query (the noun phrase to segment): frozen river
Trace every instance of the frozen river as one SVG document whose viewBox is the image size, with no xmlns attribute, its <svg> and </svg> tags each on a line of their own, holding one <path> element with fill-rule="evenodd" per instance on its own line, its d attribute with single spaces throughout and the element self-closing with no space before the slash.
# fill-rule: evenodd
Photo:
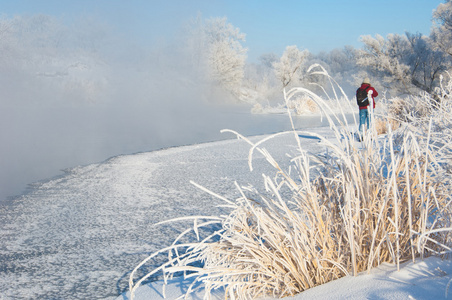
<svg viewBox="0 0 452 300">
<path fill-rule="evenodd" d="M 79 162 L 82 166 L 73 161 L 73 166 L 58 176 L 45 180 L 46 174 L 23 195 L 3 202 L 0 207 L 0 288 L 5 299 L 113 299 L 126 289 L 128 275 L 135 265 L 149 253 L 171 242 L 178 230 L 185 227 L 171 226 L 156 228 L 151 225 L 167 218 L 203 213 L 207 215 L 218 213 L 217 202 L 189 184 L 189 180 L 194 180 L 221 194 L 234 198 L 233 180 L 246 184 L 259 184 L 262 172 L 271 172 L 262 158 L 256 158 L 256 172 L 250 173 L 247 166 L 248 144 L 235 140 L 231 134 L 220 134 L 219 130 L 225 128 L 234 129 L 245 135 L 254 135 L 290 129 L 290 122 L 285 115 L 255 115 L 235 113 L 228 113 L 214 122 L 215 126 L 205 126 L 195 131 L 191 128 L 177 128 L 182 133 L 186 133 L 185 138 L 177 141 L 167 138 L 166 143 L 154 144 L 152 138 L 128 145 L 125 150 L 123 145 L 113 143 L 108 152 L 99 152 L 97 160 L 113 157 L 99 163 Z M 284 160 L 285 153 L 294 149 L 295 140 L 292 134 L 281 138 L 268 146 L 278 159 Z M 321 125 L 318 117 L 302 117 L 297 120 L 297 127 L 308 127 Z M 104 139 L 119 142 L 132 137 L 122 131 L 113 136 L 105 136 Z M 304 139 L 304 145 L 312 151 L 320 151 L 316 139 Z M 182 144 L 192 144 L 191 146 L 171 148 L 150 152 L 142 152 Z M 314 130 L 329 134 L 329 129 L 322 127 Z M 138 154 L 114 156 L 121 151 Z M 196 143 L 223 139 L 227 140 L 204 144 Z M 54 157 L 50 152 L 49 157 L 43 156 L 41 162 Z M 88 140 L 79 139 L 82 144 Z M 38 162 L 33 167 L 40 168 Z"/>
<path fill-rule="evenodd" d="M 114 156 L 154 150 L 171 147 L 231 138 L 219 132 L 224 128 L 232 129 L 246 135 L 254 135 L 287 130 L 291 127 L 287 115 L 255 115 L 239 111 L 226 111 L 210 110 L 193 112 L 187 111 L 169 114 L 164 111 L 149 112 L 144 109 L 105 109 L 98 105 L 89 109 L 73 108 L 52 108 L 50 112 L 42 112 L 42 108 L 30 107 L 4 107 L 0 113 L 0 139 L 2 144 L 0 151 L 0 202 L 9 197 L 22 194 L 26 188 L 27 184 L 53 177 L 59 175 L 63 169 L 99 162 Z M 301 128 L 318 126 L 322 124 L 319 117 L 295 117 L 296 125 Z M 166 115 L 159 119 L 158 115 Z"/>
</svg>

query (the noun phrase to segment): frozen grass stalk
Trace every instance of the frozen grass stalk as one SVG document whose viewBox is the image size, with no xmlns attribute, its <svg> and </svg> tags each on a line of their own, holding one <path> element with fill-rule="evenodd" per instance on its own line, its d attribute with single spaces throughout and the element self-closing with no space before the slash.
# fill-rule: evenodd
<svg viewBox="0 0 452 300">
<path fill-rule="evenodd" d="M 347 275 L 369 270 L 384 262 L 398 263 L 431 254 L 448 254 L 451 250 L 451 221 L 449 173 L 437 168 L 445 165 L 442 153 L 451 148 L 451 140 L 436 140 L 430 123 L 427 137 L 406 127 L 397 133 L 391 130 L 384 136 L 377 136 L 374 121 L 361 143 L 357 143 L 343 112 L 341 117 L 334 115 L 327 101 L 305 88 L 295 88 L 283 93 L 287 104 L 297 94 L 307 94 L 320 108 L 335 136 L 333 141 L 313 133 L 303 133 L 318 137 L 328 149 L 327 155 L 315 156 L 304 151 L 298 137 L 301 132 L 294 130 L 269 136 L 256 143 L 237 133 L 237 137 L 250 144 L 248 164 L 251 170 L 255 151 L 260 152 L 275 169 L 275 176 L 262 175 L 266 189 L 262 191 L 236 184 L 240 197 L 235 200 L 227 199 L 196 184 L 212 196 L 221 199 L 230 210 L 228 215 L 211 217 L 193 217 L 193 228 L 182 233 L 171 246 L 151 255 L 131 273 L 129 282 L 132 295 L 143 280 L 161 270 L 167 277 L 183 270 L 185 275 L 203 283 L 207 300 L 214 289 L 223 288 L 227 299 L 252 299 L 262 296 L 286 297 Z M 263 146 L 280 134 L 294 134 L 299 149 L 296 156 L 291 159 L 291 172 L 284 170 Z M 168 251 L 168 262 L 137 281 L 133 278 L 140 267 L 159 253 Z M 221 225 L 220 230 L 212 230 L 205 238 L 197 228 L 212 226 L 214 222 Z M 193 232 L 198 241 L 179 245 L 179 240 Z M 404 139 L 397 138 L 401 131 Z M 329 76 L 321 68 L 320 73 Z"/>
</svg>

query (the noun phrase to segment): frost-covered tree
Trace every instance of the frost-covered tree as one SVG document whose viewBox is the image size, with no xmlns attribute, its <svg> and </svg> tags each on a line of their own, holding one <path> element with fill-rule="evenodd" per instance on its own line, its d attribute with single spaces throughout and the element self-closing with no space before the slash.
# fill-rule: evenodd
<svg viewBox="0 0 452 300">
<path fill-rule="evenodd" d="M 439 4 L 435 11 L 433 13 L 433 20 L 436 22 L 432 28 L 431 36 L 434 41 L 436 46 L 443 51 L 452 57 L 452 1 L 448 0 L 445 3 Z"/>
<path fill-rule="evenodd" d="M 302 66 L 305 61 L 309 55 L 309 51 L 305 50 L 301 51 L 295 46 L 287 46 L 284 52 L 279 61 L 273 63 L 275 74 L 282 84 L 282 87 L 285 88 L 292 83 L 299 82 L 303 76 L 302 70 Z"/>
<path fill-rule="evenodd" d="M 233 92 L 239 92 L 240 87 L 244 76 L 245 57 L 243 53 L 232 47 L 226 39 L 221 41 L 216 41 L 210 45 L 209 54 L 209 60 L 208 60 L 212 77 L 222 86 Z"/>
<path fill-rule="evenodd" d="M 358 61 L 359 65 L 366 68 L 368 72 L 377 77 L 382 79 L 382 83 L 385 88 L 398 94 L 407 94 L 416 95 L 420 90 L 428 93 L 437 99 L 440 99 L 435 95 L 439 82 L 439 78 L 445 71 L 450 69 L 452 64 L 452 1 L 448 0 L 444 3 L 440 4 L 433 13 L 433 19 L 435 22 L 432 27 L 430 36 L 424 36 L 419 33 L 415 34 L 408 33 L 404 36 L 395 34 L 388 35 L 386 39 L 378 35 L 374 38 L 370 36 L 361 37 L 365 47 L 360 53 Z"/>
<path fill-rule="evenodd" d="M 228 23 L 226 18 L 211 18 L 206 21 L 205 27 L 206 37 L 208 48 L 208 58 L 211 74 L 216 81 L 222 86 L 231 91 L 237 94 L 239 92 L 244 75 L 244 68 L 247 49 L 242 46 L 241 42 L 245 42 L 245 34 L 241 33 L 239 29 Z"/>
<path fill-rule="evenodd" d="M 329 52 L 322 52 L 316 55 L 317 59 L 322 62 L 321 64 L 347 94 L 353 95 L 355 92 L 357 87 L 367 75 L 362 75 L 362 70 L 357 64 L 358 50 L 351 46 L 346 46 L 342 48 L 336 48 Z M 327 89 L 330 85 L 325 85 Z"/>
<path fill-rule="evenodd" d="M 259 57 L 259 60 L 262 66 L 266 67 L 268 69 L 273 69 L 273 64 L 280 60 L 276 53 L 267 53 L 265 54 L 264 54 Z"/>
<path fill-rule="evenodd" d="M 411 83 L 418 88 L 434 96 L 435 94 L 435 89 L 439 84 L 440 75 L 450 67 L 451 59 L 443 51 L 436 49 L 432 43 L 432 40 L 426 36 L 421 35 L 420 33 L 414 34 L 407 33 L 406 35 L 411 47 L 411 54 L 404 57 L 406 64 L 410 66 L 411 76 Z"/>
<path fill-rule="evenodd" d="M 389 34 L 386 39 L 379 35 L 375 37 L 367 36 L 363 36 L 362 40 L 364 44 L 363 50 L 359 52 L 358 64 L 363 67 L 366 67 L 368 72 L 378 78 L 381 78 L 381 84 L 387 89 L 397 94 L 408 94 L 415 95 L 420 91 L 424 91 L 433 94 L 438 83 L 439 78 L 442 73 L 450 67 L 450 59 L 444 55 L 442 51 L 436 50 L 432 43 L 431 39 L 420 34 L 412 34 L 408 33 L 404 36 L 395 34 Z"/>
<path fill-rule="evenodd" d="M 365 67 L 376 77 L 381 78 L 383 86 L 389 89 L 397 88 L 399 93 L 411 93 L 411 87 L 410 83 L 411 79 L 410 73 L 410 67 L 404 63 L 403 58 L 406 55 L 410 53 L 408 40 L 406 37 L 394 34 L 389 34 L 386 39 L 380 35 L 376 35 L 375 38 L 369 35 L 360 37 L 364 45 L 363 49 L 359 52 L 359 56 L 357 61 L 358 65 Z"/>
<path fill-rule="evenodd" d="M 356 66 L 357 50 L 350 46 L 346 46 L 343 48 L 336 48 L 329 52 L 323 52 L 319 53 L 316 57 L 320 60 L 324 62 L 328 67 L 328 71 L 332 74 L 342 74 L 348 72 L 351 68 L 355 72 Z"/>
<path fill-rule="evenodd" d="M 260 74 L 261 74 L 261 78 L 256 78 L 261 84 L 265 84 L 267 86 L 267 90 L 273 90 L 280 95 L 279 82 L 275 74 L 273 64 L 279 61 L 278 55 L 274 53 L 268 53 L 260 56 L 259 59 L 260 64 L 258 69 Z"/>
<path fill-rule="evenodd" d="M 258 59 L 259 63 L 247 63 L 245 67 L 244 88 L 248 90 L 248 93 L 255 95 L 249 98 L 250 102 L 258 102 L 264 105 L 270 106 L 272 102 L 276 102 L 281 100 L 281 93 L 280 84 L 274 73 L 273 63 L 279 60 L 279 56 L 273 53 L 262 54 Z"/>
<path fill-rule="evenodd" d="M 244 75 L 244 69 L 247 49 L 241 45 L 245 40 L 245 34 L 240 32 L 240 29 L 227 22 L 227 18 L 211 18 L 203 21 L 199 15 L 189 26 L 187 38 L 187 46 L 193 60 L 193 65 L 199 70 L 205 71 L 205 76 L 212 79 L 222 87 L 236 95 L 239 95 Z"/>
<path fill-rule="evenodd" d="M 357 71 L 357 51 L 354 47 L 350 46 L 346 46 L 342 48 L 336 48 L 329 52 L 322 52 L 317 55 L 316 58 L 324 63 L 322 64 L 331 76 L 342 86 L 351 84 L 355 87 L 356 82 L 353 82 L 353 76 Z"/>
</svg>

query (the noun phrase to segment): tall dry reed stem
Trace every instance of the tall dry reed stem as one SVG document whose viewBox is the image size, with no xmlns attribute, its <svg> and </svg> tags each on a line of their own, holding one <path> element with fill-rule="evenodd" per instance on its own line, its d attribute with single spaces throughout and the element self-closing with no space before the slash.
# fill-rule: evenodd
<svg viewBox="0 0 452 300">
<path fill-rule="evenodd" d="M 213 289 L 224 288 L 226 299 L 249 299 L 269 295 L 277 297 L 291 296 L 313 287 L 350 274 L 355 275 L 386 262 L 398 263 L 433 253 L 438 254 L 447 252 L 452 248 L 450 236 L 450 190 L 443 183 L 441 175 L 436 168 L 438 164 L 435 149 L 429 142 L 429 136 L 420 138 L 414 132 L 407 132 L 401 142 L 397 144 L 390 126 L 386 137 L 378 139 L 375 124 L 364 136 L 363 143 L 358 143 L 350 132 L 345 116 L 336 116 L 329 108 L 328 103 L 307 89 L 296 88 L 284 93 L 287 102 L 300 93 L 314 100 L 328 119 L 336 139 L 330 140 L 316 134 L 296 131 L 276 134 L 256 143 L 237 133 L 237 136 L 250 144 L 249 165 L 251 169 L 255 151 L 259 151 L 277 171 L 274 177 L 262 176 L 267 190 L 261 192 L 249 187 L 236 186 L 241 195 L 236 201 L 229 200 L 210 191 L 206 192 L 223 200 L 232 211 L 229 215 L 210 218 L 204 217 L 194 217 L 193 231 L 198 235 L 200 227 L 211 226 L 214 222 L 221 225 L 221 229 L 195 243 L 187 244 L 177 244 L 178 237 L 172 246 L 162 250 L 169 253 L 168 262 L 147 276 L 163 269 L 165 277 L 184 270 L 186 277 L 193 277 L 204 286 L 207 300 Z M 292 166 L 297 172 L 284 171 L 263 145 L 279 134 L 293 134 L 298 141 L 299 155 L 291 159 Z M 303 150 L 298 137 L 300 133 L 318 137 L 329 150 L 327 156 L 315 156 Z M 142 280 L 135 283 L 134 276 L 139 266 L 130 274 L 130 289 L 132 296 Z M 193 266 L 202 261 L 203 267 Z M 188 230 L 180 235 L 188 234 Z"/>
</svg>

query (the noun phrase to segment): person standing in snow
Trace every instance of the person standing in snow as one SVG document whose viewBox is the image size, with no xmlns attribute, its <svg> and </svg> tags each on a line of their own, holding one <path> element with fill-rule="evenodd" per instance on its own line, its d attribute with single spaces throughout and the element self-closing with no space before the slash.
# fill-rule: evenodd
<svg viewBox="0 0 452 300">
<path fill-rule="evenodd" d="M 370 118 L 368 109 L 371 104 L 373 109 L 375 108 L 375 102 L 374 98 L 378 96 L 378 92 L 371 86 L 369 78 L 366 77 L 363 81 L 361 85 L 356 92 L 357 103 L 359 107 L 359 130 L 362 135 L 363 131 L 363 127 L 365 124 L 368 130 L 369 128 L 369 118 Z"/>
</svg>

